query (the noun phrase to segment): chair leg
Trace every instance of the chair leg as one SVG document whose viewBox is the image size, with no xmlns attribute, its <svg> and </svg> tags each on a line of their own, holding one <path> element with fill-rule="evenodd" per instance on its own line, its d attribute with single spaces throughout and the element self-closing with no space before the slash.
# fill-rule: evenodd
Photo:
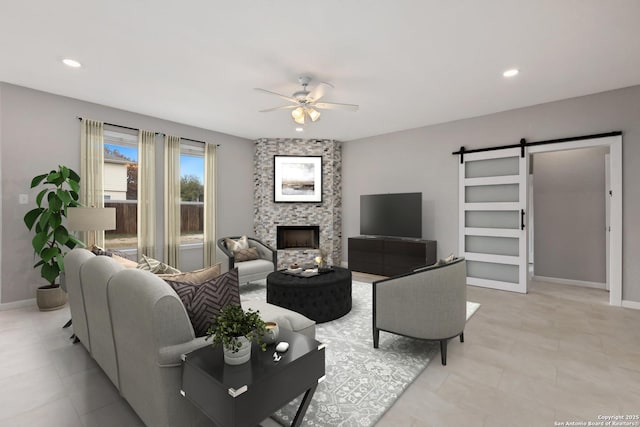
<svg viewBox="0 0 640 427">
<path fill-rule="evenodd" d="M 446 339 L 440 341 L 441 353 L 441 361 L 442 365 L 446 365 L 447 349 L 447 341 Z"/>
<path fill-rule="evenodd" d="M 379 346 L 379 340 L 380 330 L 376 328 L 374 328 L 373 333 L 373 346 L 374 348 L 378 348 Z"/>
<path fill-rule="evenodd" d="M 463 331 L 460 335 L 460 342 L 463 343 L 464 343 L 464 333 Z"/>
</svg>

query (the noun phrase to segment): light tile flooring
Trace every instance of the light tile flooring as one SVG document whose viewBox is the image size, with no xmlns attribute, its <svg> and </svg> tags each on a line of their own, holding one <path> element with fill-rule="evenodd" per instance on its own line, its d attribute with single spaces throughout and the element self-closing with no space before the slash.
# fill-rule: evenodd
<svg viewBox="0 0 640 427">
<path fill-rule="evenodd" d="M 469 287 L 467 299 L 482 303 L 481 309 L 470 321 L 465 332 L 465 344 L 454 340 L 449 344 L 448 365 L 444 367 L 435 359 L 381 419 L 377 426 L 553 426 L 555 421 L 597 421 L 597 415 L 640 414 L 640 311 L 608 307 L 608 294 L 604 291 L 535 282 L 527 295 Z M 68 339 L 71 331 L 60 329 L 69 317 L 68 308 L 52 312 L 40 312 L 33 307 L 0 312 L 0 426 L 48 426 L 142 426 L 141 422 L 81 345 L 72 345 Z M 371 277 L 356 275 L 354 280 L 371 281 Z"/>
</svg>

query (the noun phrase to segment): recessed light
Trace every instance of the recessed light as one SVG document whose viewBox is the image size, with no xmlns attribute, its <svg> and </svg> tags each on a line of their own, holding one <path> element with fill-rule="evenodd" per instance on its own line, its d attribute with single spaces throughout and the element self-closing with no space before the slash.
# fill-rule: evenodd
<svg viewBox="0 0 640 427">
<path fill-rule="evenodd" d="M 303 132 L 304 129 L 302 127 L 298 127 L 294 129 L 298 132 Z"/>
<path fill-rule="evenodd" d="M 519 74 L 519 70 L 515 68 L 514 69 L 510 69 L 503 72 L 503 76 L 506 77 L 513 77 Z"/>
<path fill-rule="evenodd" d="M 79 68 L 83 65 L 81 63 L 75 60 L 67 58 L 66 58 L 62 60 L 63 63 L 68 66 L 74 68 Z"/>
</svg>

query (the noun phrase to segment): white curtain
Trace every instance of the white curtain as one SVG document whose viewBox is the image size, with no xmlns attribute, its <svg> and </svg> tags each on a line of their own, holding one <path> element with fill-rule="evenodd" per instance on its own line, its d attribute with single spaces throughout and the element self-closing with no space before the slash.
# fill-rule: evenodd
<svg viewBox="0 0 640 427">
<path fill-rule="evenodd" d="M 217 148 L 215 144 L 205 144 L 205 157 L 204 162 L 205 166 L 204 187 L 204 266 L 211 266 L 215 264 L 216 244 L 216 155 Z"/>
<path fill-rule="evenodd" d="M 81 204 L 86 207 L 104 207 L 103 183 L 104 181 L 104 127 L 102 122 L 83 118 L 81 122 L 81 153 L 80 182 L 80 196 L 79 200 Z M 97 231 L 95 244 L 100 247 L 104 247 L 104 231 Z M 84 242 L 88 242 L 89 232 L 80 232 L 80 239 Z"/>
<path fill-rule="evenodd" d="M 137 210 L 137 253 L 139 259 L 144 255 L 155 258 L 156 214 L 155 206 L 156 202 L 155 177 L 155 132 L 143 130 L 140 130 L 138 136 L 138 169 L 137 174 L 138 193 L 137 197 L 138 201 Z"/>
<path fill-rule="evenodd" d="M 164 250 L 164 261 L 173 267 L 180 268 L 179 256 L 180 238 L 180 204 L 181 200 L 180 189 L 180 138 L 175 136 L 165 135 L 164 177 L 164 237 L 165 241 Z"/>
</svg>

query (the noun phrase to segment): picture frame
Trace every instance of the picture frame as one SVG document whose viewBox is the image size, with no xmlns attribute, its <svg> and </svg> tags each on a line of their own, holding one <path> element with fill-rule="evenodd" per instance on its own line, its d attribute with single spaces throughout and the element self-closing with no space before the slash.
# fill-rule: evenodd
<svg viewBox="0 0 640 427">
<path fill-rule="evenodd" d="M 274 155 L 274 203 L 322 203 L 322 156 L 306 156 Z"/>
</svg>

